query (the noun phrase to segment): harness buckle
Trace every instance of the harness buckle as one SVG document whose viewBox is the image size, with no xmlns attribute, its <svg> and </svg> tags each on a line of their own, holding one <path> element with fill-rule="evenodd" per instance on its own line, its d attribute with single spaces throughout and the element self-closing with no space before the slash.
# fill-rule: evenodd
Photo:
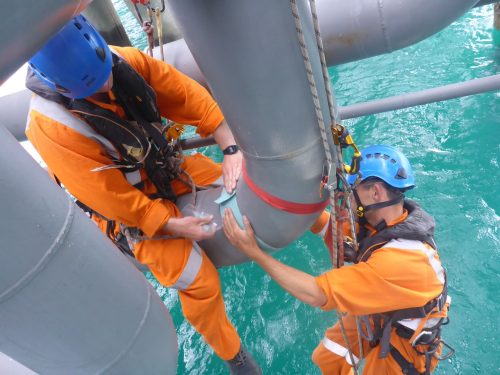
<svg viewBox="0 0 500 375">
<path fill-rule="evenodd" d="M 431 331 L 422 330 L 411 343 L 412 347 L 415 348 L 417 344 L 418 345 L 430 345 L 434 339 L 436 335 Z M 423 340 L 422 341 L 422 342 L 419 341 Z"/>
<path fill-rule="evenodd" d="M 442 343 L 444 348 L 445 346 L 448 350 L 449 351 L 445 354 L 441 354 L 441 355 L 436 352 L 433 353 L 434 357 L 438 359 L 440 361 L 448 359 L 452 357 L 455 353 L 455 349 L 448 344 L 445 340 L 441 339 L 440 339 L 437 346 L 439 346 L 439 343 Z"/>
</svg>

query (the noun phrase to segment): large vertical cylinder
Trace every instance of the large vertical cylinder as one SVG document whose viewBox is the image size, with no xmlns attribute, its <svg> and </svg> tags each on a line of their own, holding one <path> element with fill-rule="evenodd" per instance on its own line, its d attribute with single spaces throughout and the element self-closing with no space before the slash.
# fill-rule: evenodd
<svg viewBox="0 0 500 375">
<path fill-rule="evenodd" d="M 131 46 L 131 43 L 116 11 L 111 1 L 112 0 L 100 0 L 91 2 L 89 5 L 82 13 L 96 28 L 106 41 L 109 44 L 119 46 Z"/>
<path fill-rule="evenodd" d="M 260 188 L 270 194 L 283 200 L 304 204 L 318 204 L 328 199 L 327 194 L 320 195 L 320 182 L 325 155 L 292 13 L 289 1 L 247 0 L 172 0 L 170 6 L 182 30 L 184 37 L 224 114 L 244 154 L 248 176 Z M 244 180 L 240 179 L 238 186 L 237 203 L 242 213 L 248 216 L 260 238 L 271 247 L 283 247 L 300 236 L 314 221 L 321 211 L 302 215 L 290 213 L 273 207 L 259 198 Z M 297 1 L 303 21 L 303 28 L 323 111 L 325 122 L 329 127 L 330 119 L 319 57 L 317 50 L 309 9 L 304 1 Z M 214 240 L 203 241 L 202 245 L 216 265 L 236 263 L 245 259 L 228 244 L 222 232 L 218 232 Z M 219 216 L 219 207 L 212 202 L 220 191 L 199 192 L 199 203 L 204 211 Z"/>
<path fill-rule="evenodd" d="M 0 351 L 40 374 L 175 374 L 177 359 L 176 333 L 169 314 L 161 300 L 141 273 L 124 257 L 71 200 L 67 194 L 52 181 L 4 127 L 0 126 L 0 211 L 2 215 L 0 263 Z"/>
</svg>

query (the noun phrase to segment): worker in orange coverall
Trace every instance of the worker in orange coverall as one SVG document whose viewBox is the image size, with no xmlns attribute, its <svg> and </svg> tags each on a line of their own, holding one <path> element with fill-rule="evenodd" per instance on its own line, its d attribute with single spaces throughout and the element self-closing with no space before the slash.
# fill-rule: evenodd
<svg viewBox="0 0 500 375">
<path fill-rule="evenodd" d="M 214 236 L 212 217 L 183 216 L 175 204 L 176 197 L 190 192 L 198 186 L 209 186 L 222 176 L 225 187 L 229 192 L 234 189 L 241 170 L 242 157 L 221 111 L 208 92 L 194 81 L 164 62 L 154 59 L 134 48 L 109 47 L 101 36 L 83 16 L 77 16 L 32 57 L 26 85 L 36 94 L 32 98 L 27 128 L 27 136 L 57 180 L 73 195 L 117 245 L 130 251 L 140 263 L 146 264 L 161 284 L 177 289 L 184 315 L 234 374 L 260 374 L 260 369 L 249 353 L 241 344 L 239 335 L 227 318 L 217 270 L 196 242 Z M 222 166 L 199 154 L 184 156 L 179 148 L 168 124 L 162 122 L 162 117 L 177 123 L 194 125 L 202 137 L 212 134 L 224 153 Z"/>
<path fill-rule="evenodd" d="M 454 351 L 441 339 L 441 326 L 448 322 L 447 315 L 450 299 L 447 295 L 446 274 L 439 258 L 434 240 L 434 220 L 414 202 L 404 198 L 403 193 L 415 185 L 412 169 L 406 157 L 401 152 L 391 147 L 378 145 L 364 148 L 360 165 L 361 179 L 353 188 L 353 204 L 358 215 L 357 234 L 359 241 L 359 251 L 345 246 L 346 259 L 355 264 L 331 270 L 320 276 L 315 277 L 283 264 L 259 249 L 250 224 L 245 217 L 245 228 L 241 229 L 235 221 L 231 211 L 227 210 L 224 217 L 224 230 L 230 241 L 244 253 L 259 264 L 276 281 L 291 294 L 306 303 L 324 310 L 336 309 L 342 313 L 347 342 L 338 323 L 326 331 L 325 336 L 312 355 L 313 362 L 326 374 L 353 374 L 353 364 L 358 366 L 362 353 L 365 360 L 363 374 L 429 374 L 436 367 L 438 360 L 451 355 Z M 327 215 L 323 214 L 311 230 L 320 233 L 321 221 L 325 227 L 325 242 L 331 237 L 331 227 L 326 226 Z M 450 349 L 446 355 L 441 355 L 443 344 Z M 349 176 L 349 183 L 354 185 L 356 176 Z M 361 349 L 358 338 L 358 325 L 360 329 Z"/>
</svg>

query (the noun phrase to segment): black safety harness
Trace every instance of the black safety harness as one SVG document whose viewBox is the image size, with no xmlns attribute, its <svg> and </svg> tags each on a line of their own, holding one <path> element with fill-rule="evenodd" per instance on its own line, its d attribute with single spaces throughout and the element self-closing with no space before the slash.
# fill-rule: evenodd
<svg viewBox="0 0 500 375">
<path fill-rule="evenodd" d="M 108 140 L 119 153 L 120 159 L 113 158 L 113 165 L 107 166 L 101 169 L 116 168 L 125 173 L 144 169 L 147 175 L 157 189 L 156 193 L 151 195 L 150 199 L 162 198 L 175 202 L 176 198 L 171 182 L 180 176 L 183 172 L 180 166 L 182 162 L 182 152 L 179 142 L 166 139 L 167 126 L 162 124 L 155 93 L 142 76 L 137 73 L 127 62 L 113 53 L 113 86 L 112 91 L 119 105 L 124 109 L 127 119 L 126 121 L 113 112 L 103 108 L 85 99 L 78 99 L 72 100 L 53 90 L 35 76 L 33 72 L 29 70 L 26 82 L 26 87 L 41 97 L 61 104 L 71 112 L 81 118 L 99 134 Z M 121 232 L 115 237 L 115 222 L 104 217 L 81 202 L 77 201 L 78 205 L 91 215 L 97 215 L 107 221 L 107 234 L 118 246 L 123 252 L 131 253 Z M 141 190 L 144 184 L 142 181 L 133 186 Z"/>
<path fill-rule="evenodd" d="M 392 311 L 370 315 L 365 329 L 360 332 L 370 343 L 372 347 L 381 345 L 380 358 L 385 358 L 389 353 L 400 366 L 404 374 L 417 375 L 430 374 L 431 359 L 433 355 L 440 360 L 451 357 L 455 351 L 441 338 L 441 327 L 449 322 L 449 318 L 441 318 L 435 326 L 428 328 L 424 328 L 411 344 L 418 354 L 426 356 L 426 371 L 422 373 L 418 372 L 412 363 L 406 360 L 402 354 L 390 343 L 391 332 L 394 327 L 397 335 L 408 340 L 414 335 L 414 331 L 397 322 L 404 319 L 426 318 L 432 311 L 441 311 L 447 301 L 447 285 L 446 274 L 442 293 L 437 297 L 423 306 Z M 358 236 L 359 244 L 359 251 L 355 263 L 367 261 L 372 254 L 390 241 L 396 239 L 418 240 L 426 243 L 436 249 L 436 245 L 433 237 L 435 221 L 414 202 L 406 199 L 403 206 L 408 212 L 408 217 L 402 222 L 390 227 L 383 221 L 375 228 L 377 232 L 373 236 L 369 236 L 369 231 L 365 226 L 361 226 Z M 450 351 L 444 356 L 438 356 L 437 351 L 442 342 Z M 422 345 L 427 347 L 426 351 L 417 350 L 417 345 Z M 370 317 L 374 324 L 374 330 L 372 331 L 369 324 Z"/>
</svg>

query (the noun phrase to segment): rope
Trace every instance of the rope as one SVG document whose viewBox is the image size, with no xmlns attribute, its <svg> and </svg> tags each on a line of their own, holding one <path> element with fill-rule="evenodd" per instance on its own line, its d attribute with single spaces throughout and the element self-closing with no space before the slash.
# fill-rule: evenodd
<svg viewBox="0 0 500 375">
<path fill-rule="evenodd" d="M 156 19 L 156 24 L 158 36 L 158 40 L 161 57 L 161 61 L 165 61 L 163 47 L 163 34 L 162 27 L 161 12 L 159 7 L 154 10 Z"/>
<path fill-rule="evenodd" d="M 325 123 L 322 115 L 321 106 L 310 60 L 302 28 L 302 24 L 296 1 L 297 0 L 290 0 L 291 7 L 300 48 L 303 57 L 308 81 L 314 105 L 323 144 L 328 165 L 328 171 L 330 174 L 331 166 L 335 165 L 336 169 L 341 167 L 342 161 L 338 159 L 340 145 L 337 150 L 336 164 L 332 159 L 332 152 L 328 140 Z M 309 0 L 316 39 L 318 51 L 320 55 L 323 79 L 327 95 L 330 116 L 333 124 L 336 124 L 337 111 L 333 99 L 333 95 L 330 86 L 330 82 L 321 38 L 316 10 L 315 0 Z M 332 260 L 334 267 L 339 267 L 342 259 L 339 259 L 338 246 L 338 240 L 336 226 L 336 216 L 337 206 L 335 188 L 331 181 L 326 181 L 329 183 L 325 186 L 329 192 L 330 202 L 332 208 L 330 218 L 332 229 L 332 243 L 338 251 L 333 253 Z M 347 347 L 355 375 L 358 375 L 358 366 L 354 359 L 354 357 L 344 326 L 342 314 L 337 311 L 337 315 L 342 334 Z"/>
</svg>

